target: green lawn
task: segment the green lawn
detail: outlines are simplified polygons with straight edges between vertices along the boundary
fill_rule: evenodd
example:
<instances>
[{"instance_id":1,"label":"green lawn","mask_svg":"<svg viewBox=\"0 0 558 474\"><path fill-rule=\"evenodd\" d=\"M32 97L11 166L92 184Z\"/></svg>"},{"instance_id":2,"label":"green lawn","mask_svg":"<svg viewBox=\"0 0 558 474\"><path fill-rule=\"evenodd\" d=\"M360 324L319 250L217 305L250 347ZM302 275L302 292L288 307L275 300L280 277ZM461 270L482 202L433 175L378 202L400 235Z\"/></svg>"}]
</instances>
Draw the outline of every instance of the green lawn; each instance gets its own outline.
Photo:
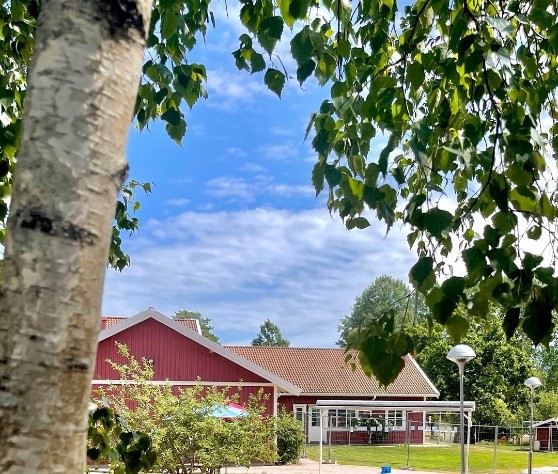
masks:
<instances>
[{"instance_id":1,"label":"green lawn","mask_svg":"<svg viewBox=\"0 0 558 474\"><path fill-rule=\"evenodd\" d=\"M460 472L460 449L459 445L427 445L423 446L411 446L408 456L407 446L331 446L331 460L339 464L373 466L389 465L395 468L399 468L408 466L417 470L423 470L443 472ZM498 446L496 457L496 473L503 474L515 474L527 469L528 453L525 449L512 446ZM493 445L470 445L469 472L473 474L487 474L492 473L494 450ZM554 472L558 473L558 453L533 452L533 467L557 466ZM309 458L318 461L318 446L313 445L307 448ZM323 452L324 461L329 459L329 452L328 447L324 445Z\"/></svg>"}]
</instances>

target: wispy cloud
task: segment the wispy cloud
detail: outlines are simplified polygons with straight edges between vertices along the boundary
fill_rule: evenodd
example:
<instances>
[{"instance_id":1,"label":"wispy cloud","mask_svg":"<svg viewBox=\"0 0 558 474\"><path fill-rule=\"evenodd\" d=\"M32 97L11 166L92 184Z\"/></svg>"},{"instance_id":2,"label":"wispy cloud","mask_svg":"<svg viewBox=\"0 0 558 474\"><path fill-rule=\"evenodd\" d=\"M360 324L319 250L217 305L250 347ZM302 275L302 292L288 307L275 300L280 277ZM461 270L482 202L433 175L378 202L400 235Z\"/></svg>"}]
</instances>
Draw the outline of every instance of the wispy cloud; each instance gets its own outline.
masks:
<instances>
[{"instance_id":1,"label":"wispy cloud","mask_svg":"<svg viewBox=\"0 0 558 474\"><path fill-rule=\"evenodd\" d=\"M253 185L241 178L231 177L220 177L208 181L206 185L206 189L208 193L216 197L220 197L239 198L244 200L253 201L255 194L255 190Z\"/></svg>"},{"instance_id":2,"label":"wispy cloud","mask_svg":"<svg viewBox=\"0 0 558 474\"><path fill-rule=\"evenodd\" d=\"M226 150L229 155L240 157L246 157L248 154L242 149L238 147L228 147Z\"/></svg>"},{"instance_id":3,"label":"wispy cloud","mask_svg":"<svg viewBox=\"0 0 558 474\"><path fill-rule=\"evenodd\" d=\"M277 136L289 136L293 135L293 131L290 129L282 127L276 126L270 128L270 133Z\"/></svg>"},{"instance_id":4,"label":"wispy cloud","mask_svg":"<svg viewBox=\"0 0 558 474\"><path fill-rule=\"evenodd\" d=\"M247 163L241 167L241 171L243 171L249 173L262 173L266 171L264 167L257 163Z\"/></svg>"},{"instance_id":5,"label":"wispy cloud","mask_svg":"<svg viewBox=\"0 0 558 474\"><path fill-rule=\"evenodd\" d=\"M362 231L346 231L342 223L332 219L324 208L300 212L261 208L244 211L205 213L187 212L166 220L153 220L145 225L140 236L131 242L132 266L121 273L108 272L104 303L104 314L134 314L151 305L168 315L181 308L196 310L211 317L216 332L227 342L232 341L249 343L248 332L255 336L263 319L270 318L295 345L332 346L337 337L336 327L342 317L349 313L354 300L373 279L384 272L404 279L415 258L407 248L404 236L395 230L384 240L384 227Z\"/></svg>"},{"instance_id":6,"label":"wispy cloud","mask_svg":"<svg viewBox=\"0 0 558 474\"><path fill-rule=\"evenodd\" d=\"M275 196L283 197L306 196L314 196L316 190L311 186L307 185L276 183L270 175L263 174L253 176L251 179L247 179L236 177L222 177L211 180L206 184L206 192L214 197L241 199L246 202L251 202L255 200L257 196L264 198L269 198Z\"/></svg>"},{"instance_id":7,"label":"wispy cloud","mask_svg":"<svg viewBox=\"0 0 558 474\"><path fill-rule=\"evenodd\" d=\"M260 78L256 78L248 75L245 71L228 71L221 69L208 71L208 77L207 88L211 99L207 101L207 106L216 109L233 112L238 110L242 106L254 104L257 96L266 95L272 96L272 94L263 83Z\"/></svg>"},{"instance_id":8,"label":"wispy cloud","mask_svg":"<svg viewBox=\"0 0 558 474\"><path fill-rule=\"evenodd\" d=\"M171 206L179 207L183 207L187 206L190 202L190 200L185 198L175 198L173 199L168 199L165 203L166 205Z\"/></svg>"},{"instance_id":9,"label":"wispy cloud","mask_svg":"<svg viewBox=\"0 0 558 474\"><path fill-rule=\"evenodd\" d=\"M290 142L283 144L270 144L264 145L258 148L259 153L261 153L264 157L268 159L281 160L287 160L295 157L298 155L298 151L294 145Z\"/></svg>"}]
</instances>

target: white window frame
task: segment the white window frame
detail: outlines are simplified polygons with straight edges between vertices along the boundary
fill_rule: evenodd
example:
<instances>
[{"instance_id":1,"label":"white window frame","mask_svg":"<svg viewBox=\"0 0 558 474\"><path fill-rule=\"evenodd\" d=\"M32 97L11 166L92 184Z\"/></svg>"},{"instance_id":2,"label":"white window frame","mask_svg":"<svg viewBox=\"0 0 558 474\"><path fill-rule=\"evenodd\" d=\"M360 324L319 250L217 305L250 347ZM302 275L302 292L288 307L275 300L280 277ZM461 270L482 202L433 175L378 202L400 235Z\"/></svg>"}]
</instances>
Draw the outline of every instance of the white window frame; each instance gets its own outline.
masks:
<instances>
[{"instance_id":1,"label":"white window frame","mask_svg":"<svg viewBox=\"0 0 558 474\"><path fill-rule=\"evenodd\" d=\"M406 416L406 412L401 410L385 410L385 419L388 426L395 430L400 430L405 429Z\"/></svg>"},{"instance_id":2,"label":"white window frame","mask_svg":"<svg viewBox=\"0 0 558 474\"><path fill-rule=\"evenodd\" d=\"M305 404L293 404L293 411L292 411L294 418L295 418L305 423L305 420L307 412L307 405Z\"/></svg>"}]
</instances>

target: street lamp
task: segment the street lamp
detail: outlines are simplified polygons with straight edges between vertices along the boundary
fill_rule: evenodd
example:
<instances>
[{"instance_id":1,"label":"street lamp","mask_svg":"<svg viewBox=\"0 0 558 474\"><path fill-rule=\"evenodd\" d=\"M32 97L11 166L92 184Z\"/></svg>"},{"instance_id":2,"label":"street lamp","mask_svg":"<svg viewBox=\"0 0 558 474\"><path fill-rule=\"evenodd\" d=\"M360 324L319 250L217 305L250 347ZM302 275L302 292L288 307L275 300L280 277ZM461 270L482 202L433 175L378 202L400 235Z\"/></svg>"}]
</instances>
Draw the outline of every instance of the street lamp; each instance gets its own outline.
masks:
<instances>
[{"instance_id":1,"label":"street lamp","mask_svg":"<svg viewBox=\"0 0 558 474\"><path fill-rule=\"evenodd\" d=\"M447 358L457 364L459 368L460 388L460 433L461 455L461 473L466 474L465 461L464 438L464 396L463 392L464 370L465 364L476 356L474 350L470 347L463 344L459 344L451 349L447 354Z\"/></svg>"},{"instance_id":2,"label":"street lamp","mask_svg":"<svg viewBox=\"0 0 558 474\"><path fill-rule=\"evenodd\" d=\"M541 385L541 381L536 377L529 377L523 384L530 389L530 443L528 461L528 474L531 474L532 470L532 457L534 440L533 439L533 428L534 406L534 390Z\"/></svg>"}]
</instances>

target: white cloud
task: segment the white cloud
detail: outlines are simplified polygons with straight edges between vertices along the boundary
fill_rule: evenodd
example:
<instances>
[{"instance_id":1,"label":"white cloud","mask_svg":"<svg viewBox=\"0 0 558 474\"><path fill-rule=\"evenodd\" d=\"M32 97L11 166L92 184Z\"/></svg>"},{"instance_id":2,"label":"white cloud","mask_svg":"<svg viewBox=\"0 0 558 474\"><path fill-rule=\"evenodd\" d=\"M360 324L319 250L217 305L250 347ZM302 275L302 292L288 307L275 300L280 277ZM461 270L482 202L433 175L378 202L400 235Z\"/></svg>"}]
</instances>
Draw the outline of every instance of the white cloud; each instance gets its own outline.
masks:
<instances>
[{"instance_id":1,"label":"white cloud","mask_svg":"<svg viewBox=\"0 0 558 474\"><path fill-rule=\"evenodd\" d=\"M252 163L247 163L243 166L241 167L241 171L243 171L249 173L262 173L266 172L266 169L258 163Z\"/></svg>"},{"instance_id":2,"label":"white cloud","mask_svg":"<svg viewBox=\"0 0 558 474\"><path fill-rule=\"evenodd\" d=\"M207 102L207 106L213 108L224 111L237 111L240 107L254 104L257 96L266 95L272 95L259 77L250 76L246 71L236 71L219 69L217 70L209 70L208 75L207 88L210 98Z\"/></svg>"},{"instance_id":3,"label":"white cloud","mask_svg":"<svg viewBox=\"0 0 558 474\"><path fill-rule=\"evenodd\" d=\"M246 211L203 213L187 212L175 217L147 222L140 235L131 242L132 266L121 273L109 272L106 280L104 304L104 314L132 315L151 305L168 315L181 308L196 310L211 317L216 332L225 343L232 341L249 343L264 319L268 318L275 322L294 346L332 346L337 338L336 327L342 317L350 312L354 300L374 278L384 273L404 279L415 258L407 248L404 237L399 231L392 231L385 240L383 225L363 231L346 231L339 220L334 221L324 208L297 213L273 209L254 209Z\"/></svg>"},{"instance_id":4,"label":"white cloud","mask_svg":"<svg viewBox=\"0 0 558 474\"><path fill-rule=\"evenodd\" d=\"M295 146L290 142L284 144L270 144L264 145L258 148L258 150L264 157L268 159L283 160L287 160L294 157L298 155L298 152Z\"/></svg>"},{"instance_id":5,"label":"white cloud","mask_svg":"<svg viewBox=\"0 0 558 474\"><path fill-rule=\"evenodd\" d=\"M187 206L190 202L190 200L185 198L173 198L175 199L170 199L166 201L165 202L166 205L179 207L183 207Z\"/></svg>"},{"instance_id":6,"label":"white cloud","mask_svg":"<svg viewBox=\"0 0 558 474\"><path fill-rule=\"evenodd\" d=\"M227 151L227 153L233 156L242 157L246 157L247 155L247 153L242 149L238 147L228 147L226 151Z\"/></svg>"},{"instance_id":7,"label":"white cloud","mask_svg":"<svg viewBox=\"0 0 558 474\"><path fill-rule=\"evenodd\" d=\"M293 132L292 130L287 128L276 126L270 128L270 133L274 135L281 136L290 136L294 133Z\"/></svg>"},{"instance_id":8,"label":"white cloud","mask_svg":"<svg viewBox=\"0 0 558 474\"><path fill-rule=\"evenodd\" d=\"M216 197L227 197L238 198L249 201L253 201L256 191L253 185L241 178L231 177L219 177L211 180L207 182L206 187L208 193Z\"/></svg>"},{"instance_id":9,"label":"white cloud","mask_svg":"<svg viewBox=\"0 0 558 474\"><path fill-rule=\"evenodd\" d=\"M291 196L300 195L315 196L315 189L313 186L305 185L292 185L279 184L275 185L271 185L269 188L269 193L282 196Z\"/></svg>"},{"instance_id":10,"label":"white cloud","mask_svg":"<svg viewBox=\"0 0 558 474\"><path fill-rule=\"evenodd\" d=\"M233 177L221 177L208 181L206 185L206 192L211 195L216 197L225 198L240 199L246 202L252 202L258 197L263 197L278 196L282 197L305 196L314 196L315 190L312 186L306 185L275 183L273 178L266 174L260 174L253 176L249 181L243 178Z\"/></svg>"}]
</instances>

